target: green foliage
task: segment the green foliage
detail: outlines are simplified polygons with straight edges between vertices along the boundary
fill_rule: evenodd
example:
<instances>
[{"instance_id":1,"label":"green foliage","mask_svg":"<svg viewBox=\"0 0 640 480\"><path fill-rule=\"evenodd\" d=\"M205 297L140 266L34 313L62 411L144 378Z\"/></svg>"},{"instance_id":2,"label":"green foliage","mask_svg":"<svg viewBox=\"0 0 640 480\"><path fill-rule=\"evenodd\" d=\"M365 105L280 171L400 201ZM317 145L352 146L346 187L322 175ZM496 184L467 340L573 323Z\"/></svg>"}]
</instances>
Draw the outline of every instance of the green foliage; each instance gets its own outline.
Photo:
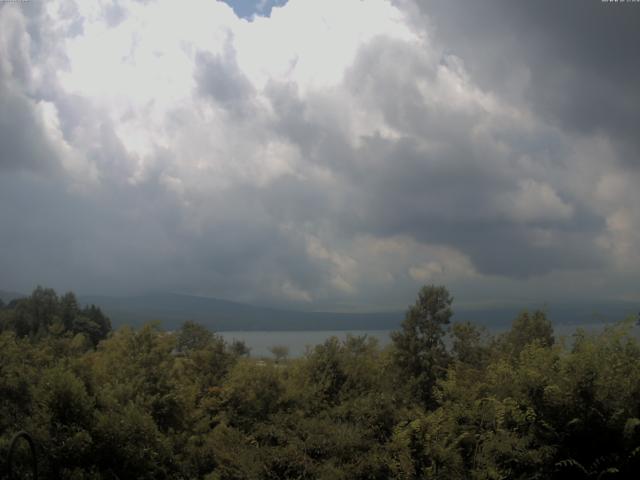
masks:
<instances>
[{"instance_id":1,"label":"green foliage","mask_svg":"<svg viewBox=\"0 0 640 480\"><path fill-rule=\"evenodd\" d=\"M52 335L57 336L82 334L95 346L109 335L111 328L110 321L97 306L91 305L84 308L80 308L75 295L70 292L59 298L55 291L38 286L29 297L13 300L6 306L0 306L0 331L11 330L19 337L26 337L35 340Z\"/></svg>"},{"instance_id":2,"label":"green foliage","mask_svg":"<svg viewBox=\"0 0 640 480\"><path fill-rule=\"evenodd\" d=\"M392 333L392 339L395 346L395 360L406 381L409 382L415 394L429 407L434 407L433 389L437 380L444 375L448 361L448 357L443 340L445 333L445 328L449 323L452 314L451 305L453 300L446 288L442 286L437 287L432 285L422 288L414 305L410 307L401 326L403 330Z\"/></svg>"},{"instance_id":3,"label":"green foliage","mask_svg":"<svg viewBox=\"0 0 640 480\"><path fill-rule=\"evenodd\" d=\"M205 349L214 339L213 334L203 326L191 321L187 321L182 326L177 336L176 343L176 348L179 353L188 353L199 350Z\"/></svg>"},{"instance_id":4,"label":"green foliage","mask_svg":"<svg viewBox=\"0 0 640 480\"><path fill-rule=\"evenodd\" d=\"M289 349L287 346L281 345L274 345L276 346L272 346L269 350L272 354L274 357L276 361L276 363L279 363L286 359L289 355Z\"/></svg>"},{"instance_id":5,"label":"green foliage","mask_svg":"<svg viewBox=\"0 0 640 480\"><path fill-rule=\"evenodd\" d=\"M284 388L279 369L272 365L266 364L257 369L252 361L244 361L236 364L229 374L221 394L222 402L227 423L242 428L245 432L250 432L253 425L258 421L265 420L278 411L281 405Z\"/></svg>"},{"instance_id":6,"label":"green foliage","mask_svg":"<svg viewBox=\"0 0 640 480\"><path fill-rule=\"evenodd\" d=\"M234 339L228 347L229 351L236 357L245 357L249 356L250 352L250 348L246 345L244 341Z\"/></svg>"},{"instance_id":7,"label":"green foliage","mask_svg":"<svg viewBox=\"0 0 640 480\"><path fill-rule=\"evenodd\" d=\"M488 342L488 335L485 329L477 326L469 322L455 323L451 327L452 347L452 355L454 359L467 365L479 367L484 366L488 360L489 351Z\"/></svg>"},{"instance_id":8,"label":"green foliage","mask_svg":"<svg viewBox=\"0 0 640 480\"><path fill-rule=\"evenodd\" d=\"M73 293L57 297L52 290L38 288L31 297L0 307L0 466L5 464L11 435L22 428L33 434L40 452L40 469L42 478L83 479L145 478L152 479L429 479L528 479L635 478L640 468L640 343L632 319L597 333L577 332L569 349L555 343L552 325L542 312L520 314L509 331L495 338L469 322L452 325L448 350L443 342L451 313L451 298L444 287L424 287L390 347L382 350L374 339L363 337L332 338L308 350L305 357L274 361L248 357L246 346L226 343L221 337L190 321L176 332L164 332L155 324L111 331L107 320L97 308L80 309Z\"/></svg>"},{"instance_id":9,"label":"green foliage","mask_svg":"<svg viewBox=\"0 0 640 480\"><path fill-rule=\"evenodd\" d=\"M524 348L531 343L536 342L543 346L548 347L552 346L555 341L552 324L543 311L537 310L531 314L525 310L515 319L510 330L497 339L498 348L502 349L504 353L516 358Z\"/></svg>"}]
</instances>

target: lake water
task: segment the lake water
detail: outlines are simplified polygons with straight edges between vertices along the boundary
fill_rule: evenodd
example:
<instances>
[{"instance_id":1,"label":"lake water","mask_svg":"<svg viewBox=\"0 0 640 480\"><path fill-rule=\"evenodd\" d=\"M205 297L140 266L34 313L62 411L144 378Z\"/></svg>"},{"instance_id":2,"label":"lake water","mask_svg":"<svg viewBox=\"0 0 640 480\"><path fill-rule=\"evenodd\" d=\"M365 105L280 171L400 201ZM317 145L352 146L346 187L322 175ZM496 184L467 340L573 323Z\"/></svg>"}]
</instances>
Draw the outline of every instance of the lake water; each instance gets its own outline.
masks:
<instances>
[{"instance_id":1,"label":"lake water","mask_svg":"<svg viewBox=\"0 0 640 480\"><path fill-rule=\"evenodd\" d=\"M251 350L251 357L272 357L269 348L278 345L289 347L289 353L291 357L298 357L304 354L307 346L312 347L322 343L330 337L335 336L342 340L349 334L356 336L366 335L377 339L380 346L387 346L391 341L389 334L392 330L354 330L350 331L237 331L217 332L230 342L235 339L244 341ZM600 331L608 324L602 323L588 323L576 325L554 325L556 340L563 336L571 336L579 327L589 331ZM490 333L495 334L505 330L503 328L489 328Z\"/></svg>"},{"instance_id":2,"label":"lake water","mask_svg":"<svg viewBox=\"0 0 640 480\"><path fill-rule=\"evenodd\" d=\"M389 334L392 330L355 330L351 331L238 331L218 332L225 340L230 341L234 339L241 340L251 349L251 356L256 357L272 357L269 348L278 345L289 347L289 353L291 357L298 357L304 354L307 346L312 347L322 343L330 337L335 336L342 340L349 334L356 336L361 336L365 335L375 338L379 341L380 346L385 346L391 341Z\"/></svg>"}]
</instances>

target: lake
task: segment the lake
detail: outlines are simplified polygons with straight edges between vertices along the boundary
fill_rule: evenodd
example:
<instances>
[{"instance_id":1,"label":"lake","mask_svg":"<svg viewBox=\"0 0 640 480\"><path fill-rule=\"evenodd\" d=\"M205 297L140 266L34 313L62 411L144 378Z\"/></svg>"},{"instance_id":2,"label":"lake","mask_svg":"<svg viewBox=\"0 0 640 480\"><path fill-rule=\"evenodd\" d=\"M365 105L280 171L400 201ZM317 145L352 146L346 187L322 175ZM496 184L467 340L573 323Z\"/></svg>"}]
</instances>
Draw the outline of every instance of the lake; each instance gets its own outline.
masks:
<instances>
[{"instance_id":1,"label":"lake","mask_svg":"<svg viewBox=\"0 0 640 480\"><path fill-rule=\"evenodd\" d=\"M377 339L380 346L387 346L391 341L389 334L392 330L353 330L349 331L337 330L330 330L326 331L227 331L217 332L229 342L235 339L244 341L251 350L251 357L272 357L269 348L278 345L289 347L289 353L291 357L299 357L304 354L307 346L314 346L322 343L330 337L335 336L342 340L349 334L356 336L366 335ZM571 336L579 327L589 331L598 331L611 324L599 322L571 325L554 325L556 340L563 336ZM498 327L489 328L490 333L497 334L506 329Z\"/></svg>"},{"instance_id":2,"label":"lake","mask_svg":"<svg viewBox=\"0 0 640 480\"><path fill-rule=\"evenodd\" d=\"M289 353L291 357L298 357L303 355L307 346L314 346L322 343L330 337L335 336L342 340L349 334L356 336L361 336L366 335L378 339L380 346L385 346L391 341L389 334L392 330L362 330L344 331L238 331L216 332L224 337L225 340L229 342L235 339L244 341L247 346L251 349L250 353L252 357L272 357L269 348L278 345L289 347Z\"/></svg>"}]
</instances>

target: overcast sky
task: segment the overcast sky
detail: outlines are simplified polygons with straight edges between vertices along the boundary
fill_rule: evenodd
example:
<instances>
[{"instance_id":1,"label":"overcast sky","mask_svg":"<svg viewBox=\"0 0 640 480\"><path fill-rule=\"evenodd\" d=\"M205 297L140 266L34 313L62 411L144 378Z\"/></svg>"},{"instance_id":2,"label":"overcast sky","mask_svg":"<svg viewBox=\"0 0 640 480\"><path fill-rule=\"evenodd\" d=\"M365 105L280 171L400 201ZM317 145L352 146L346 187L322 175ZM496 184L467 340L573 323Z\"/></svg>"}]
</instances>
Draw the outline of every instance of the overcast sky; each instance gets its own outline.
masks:
<instances>
[{"instance_id":1,"label":"overcast sky","mask_svg":"<svg viewBox=\"0 0 640 480\"><path fill-rule=\"evenodd\" d=\"M35 0L0 4L0 289L28 292L37 284L80 293L129 294L156 291L179 292L297 308L374 310L405 307L424 283L446 284L460 305L640 298L640 3L584 1L460 1L306 0L229 2L157 0L73 1Z\"/></svg>"}]
</instances>

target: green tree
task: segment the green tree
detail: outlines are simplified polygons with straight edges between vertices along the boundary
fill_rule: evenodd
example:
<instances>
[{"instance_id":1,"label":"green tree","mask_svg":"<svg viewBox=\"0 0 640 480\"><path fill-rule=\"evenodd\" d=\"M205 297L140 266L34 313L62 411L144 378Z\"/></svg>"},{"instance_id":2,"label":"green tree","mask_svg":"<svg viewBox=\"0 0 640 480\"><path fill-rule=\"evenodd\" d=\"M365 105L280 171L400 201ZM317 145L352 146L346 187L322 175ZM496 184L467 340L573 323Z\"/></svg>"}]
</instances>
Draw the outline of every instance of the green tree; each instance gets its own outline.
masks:
<instances>
[{"instance_id":1,"label":"green tree","mask_svg":"<svg viewBox=\"0 0 640 480\"><path fill-rule=\"evenodd\" d=\"M337 337L331 337L322 344L316 346L312 351L308 352L305 364L307 386L309 390L314 392L314 401L324 405L334 405L339 402L340 394L343 386L347 380L347 374L344 369L344 365L341 345Z\"/></svg>"},{"instance_id":2,"label":"green tree","mask_svg":"<svg viewBox=\"0 0 640 480\"><path fill-rule=\"evenodd\" d=\"M60 300L59 314L66 330L72 330L75 317L78 315L79 305L76 297L74 293L68 292L61 297Z\"/></svg>"},{"instance_id":3,"label":"green tree","mask_svg":"<svg viewBox=\"0 0 640 480\"><path fill-rule=\"evenodd\" d=\"M266 420L280 408L284 391L281 372L272 365L268 364L258 368L248 359L235 365L226 380L222 394L224 406L228 416L228 424L238 427L246 432L251 432L257 422Z\"/></svg>"},{"instance_id":4,"label":"green tree","mask_svg":"<svg viewBox=\"0 0 640 480\"><path fill-rule=\"evenodd\" d=\"M192 321L186 321L183 324L178 334L176 345L177 350L181 353L187 353L198 350L202 350L210 345L213 339L213 335L207 328L202 325Z\"/></svg>"},{"instance_id":5,"label":"green tree","mask_svg":"<svg viewBox=\"0 0 640 480\"><path fill-rule=\"evenodd\" d=\"M244 341L240 340L234 339L229 346L229 350L232 355L236 357L248 357L250 354L250 347L248 347Z\"/></svg>"},{"instance_id":6,"label":"green tree","mask_svg":"<svg viewBox=\"0 0 640 480\"><path fill-rule=\"evenodd\" d=\"M454 323L451 328L452 348L453 357L460 362L479 368L486 362L488 356L487 333L483 327L479 327L467 321L468 322Z\"/></svg>"},{"instance_id":7,"label":"green tree","mask_svg":"<svg viewBox=\"0 0 640 480\"><path fill-rule=\"evenodd\" d=\"M38 286L29 297L13 300L0 313L0 330L10 329L14 331L18 337L29 337L33 339L40 339L52 335L60 337L68 332L75 334L82 334L95 346L111 332L111 321L97 306L93 305L80 309L75 295L70 292L59 298L53 289L45 288Z\"/></svg>"},{"instance_id":8,"label":"green tree","mask_svg":"<svg viewBox=\"0 0 640 480\"><path fill-rule=\"evenodd\" d=\"M395 360L401 371L409 382L415 394L429 407L434 407L433 389L437 380L444 375L448 361L448 357L443 340L445 333L445 327L449 324L452 313L451 306L453 299L446 288L442 286L429 285L422 288L414 305L409 308L399 331L393 332L391 336L395 349Z\"/></svg>"},{"instance_id":9,"label":"green tree","mask_svg":"<svg viewBox=\"0 0 640 480\"><path fill-rule=\"evenodd\" d=\"M103 314L100 308L94 305L90 305L78 313L87 319L91 324L92 334L89 336L95 346L101 340L105 339L111 331L111 323L109 318Z\"/></svg>"},{"instance_id":10,"label":"green tree","mask_svg":"<svg viewBox=\"0 0 640 480\"><path fill-rule=\"evenodd\" d=\"M29 298L28 308L33 324L34 333L40 328L46 328L53 322L58 313L58 298L56 293L53 289L37 286Z\"/></svg>"},{"instance_id":11,"label":"green tree","mask_svg":"<svg viewBox=\"0 0 640 480\"><path fill-rule=\"evenodd\" d=\"M511 329L498 338L498 344L504 352L516 358L527 345L535 342L544 347L551 347L555 341L553 327L552 323L547 317L544 311L540 310L535 310L532 314L525 310L514 320Z\"/></svg>"},{"instance_id":12,"label":"green tree","mask_svg":"<svg viewBox=\"0 0 640 480\"><path fill-rule=\"evenodd\" d=\"M287 346L281 345L275 345L271 347L270 346L269 350L274 357L277 364L284 360L289 356L289 349Z\"/></svg>"}]
</instances>

